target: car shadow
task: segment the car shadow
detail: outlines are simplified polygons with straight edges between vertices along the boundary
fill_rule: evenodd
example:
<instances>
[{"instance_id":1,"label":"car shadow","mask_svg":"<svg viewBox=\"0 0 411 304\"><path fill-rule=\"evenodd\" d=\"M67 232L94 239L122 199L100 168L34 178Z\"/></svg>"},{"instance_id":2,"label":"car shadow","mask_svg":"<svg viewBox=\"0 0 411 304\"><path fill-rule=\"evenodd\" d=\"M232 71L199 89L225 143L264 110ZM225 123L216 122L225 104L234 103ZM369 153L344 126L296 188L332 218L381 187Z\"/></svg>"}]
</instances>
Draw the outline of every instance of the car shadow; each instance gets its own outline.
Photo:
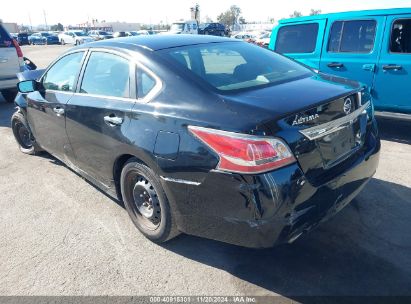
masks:
<instances>
[{"instance_id":1,"label":"car shadow","mask_svg":"<svg viewBox=\"0 0 411 304\"><path fill-rule=\"evenodd\" d=\"M16 105L13 103L8 103L4 101L0 94L0 127L8 127L12 126L10 124L11 117L15 111Z\"/></svg>"},{"instance_id":2,"label":"car shadow","mask_svg":"<svg viewBox=\"0 0 411 304\"><path fill-rule=\"evenodd\" d=\"M167 249L187 258L225 271L239 279L233 281L240 285L243 280L285 297L291 298L300 302L319 303L318 300L306 296L390 296L411 295L411 254L411 235L409 226L411 222L411 188L376 179L372 179L360 195L348 206L332 219L290 245L283 245L269 249L249 249L195 237L183 235L163 245ZM256 291L255 287L248 290L244 290L244 294L254 295Z\"/></svg>"},{"instance_id":3,"label":"car shadow","mask_svg":"<svg viewBox=\"0 0 411 304\"><path fill-rule=\"evenodd\" d=\"M378 117L377 120L381 138L383 140L391 141L400 143L411 144L411 120L388 118Z\"/></svg>"}]
</instances>

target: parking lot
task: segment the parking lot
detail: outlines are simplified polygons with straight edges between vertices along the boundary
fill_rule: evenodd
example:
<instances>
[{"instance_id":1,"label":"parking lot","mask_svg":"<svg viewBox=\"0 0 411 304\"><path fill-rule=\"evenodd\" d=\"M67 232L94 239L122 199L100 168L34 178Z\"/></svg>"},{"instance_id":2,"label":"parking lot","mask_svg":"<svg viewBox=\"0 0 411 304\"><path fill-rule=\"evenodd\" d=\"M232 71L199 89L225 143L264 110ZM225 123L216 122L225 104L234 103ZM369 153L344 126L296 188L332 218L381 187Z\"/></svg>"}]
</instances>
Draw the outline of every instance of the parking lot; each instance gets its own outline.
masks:
<instances>
[{"instance_id":1,"label":"parking lot","mask_svg":"<svg viewBox=\"0 0 411 304\"><path fill-rule=\"evenodd\" d=\"M291 244L265 250L253 250L195 237L183 235L161 246L155 244L144 238L134 227L121 203L112 200L47 153L40 156L29 156L19 152L9 125L14 106L0 99L0 209L0 295L251 295L255 296L278 295L298 300L298 296L323 295L411 295L411 122L385 119L378 120L383 144L379 168L375 176L352 204L316 230ZM42 68L70 46L27 46L23 47L24 55Z\"/></svg>"}]
</instances>

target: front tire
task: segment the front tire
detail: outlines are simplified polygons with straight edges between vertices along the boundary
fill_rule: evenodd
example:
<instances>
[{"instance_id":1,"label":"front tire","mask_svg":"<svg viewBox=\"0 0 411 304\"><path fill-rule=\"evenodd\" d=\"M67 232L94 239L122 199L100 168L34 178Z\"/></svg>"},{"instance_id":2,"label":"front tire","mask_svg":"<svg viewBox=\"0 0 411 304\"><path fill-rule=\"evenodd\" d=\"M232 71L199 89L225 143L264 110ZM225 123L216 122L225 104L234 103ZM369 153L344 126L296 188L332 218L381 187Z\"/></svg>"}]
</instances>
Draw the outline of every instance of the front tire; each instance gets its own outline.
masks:
<instances>
[{"instance_id":1,"label":"front tire","mask_svg":"<svg viewBox=\"0 0 411 304\"><path fill-rule=\"evenodd\" d=\"M167 241L171 239L179 234L174 218L172 214L168 200L158 177L150 168L134 159L130 159L123 168L120 181L122 197L126 208L129 215L134 224L142 234L153 242L160 243Z\"/></svg>"},{"instance_id":2,"label":"front tire","mask_svg":"<svg viewBox=\"0 0 411 304\"><path fill-rule=\"evenodd\" d=\"M24 115L20 112L17 112L12 115L11 121L11 125L13 133L18 145L21 152L26 154L33 155L41 151L41 150L36 143L31 133L26 119Z\"/></svg>"}]
</instances>

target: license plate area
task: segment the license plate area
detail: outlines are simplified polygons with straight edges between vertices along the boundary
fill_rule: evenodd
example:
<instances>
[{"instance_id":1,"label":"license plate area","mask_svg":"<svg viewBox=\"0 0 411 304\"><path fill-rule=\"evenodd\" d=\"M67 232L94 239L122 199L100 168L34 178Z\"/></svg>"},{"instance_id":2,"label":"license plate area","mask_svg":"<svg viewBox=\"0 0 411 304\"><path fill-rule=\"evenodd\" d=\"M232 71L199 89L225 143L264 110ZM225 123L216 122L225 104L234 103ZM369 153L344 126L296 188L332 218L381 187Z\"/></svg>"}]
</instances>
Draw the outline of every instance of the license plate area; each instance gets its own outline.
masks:
<instances>
[{"instance_id":1,"label":"license plate area","mask_svg":"<svg viewBox=\"0 0 411 304\"><path fill-rule=\"evenodd\" d=\"M363 136L362 136L360 119L357 118L342 128L336 131L316 140L316 143L322 157L323 161L323 167L326 169L336 165L346 159L360 148L363 142Z\"/></svg>"}]
</instances>

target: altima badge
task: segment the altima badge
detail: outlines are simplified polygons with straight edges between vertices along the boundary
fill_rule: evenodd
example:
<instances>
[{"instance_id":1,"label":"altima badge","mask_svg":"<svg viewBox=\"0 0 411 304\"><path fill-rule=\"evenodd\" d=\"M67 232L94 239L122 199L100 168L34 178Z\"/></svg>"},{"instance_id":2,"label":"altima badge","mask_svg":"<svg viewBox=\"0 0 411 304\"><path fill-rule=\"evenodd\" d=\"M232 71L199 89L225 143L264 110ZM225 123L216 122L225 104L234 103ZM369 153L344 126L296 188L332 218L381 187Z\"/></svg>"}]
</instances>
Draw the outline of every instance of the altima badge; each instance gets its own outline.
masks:
<instances>
[{"instance_id":1,"label":"altima badge","mask_svg":"<svg viewBox=\"0 0 411 304\"><path fill-rule=\"evenodd\" d=\"M352 103L352 101L350 97L349 97L345 99L343 107L344 113L347 115L351 113Z\"/></svg>"},{"instance_id":2,"label":"altima badge","mask_svg":"<svg viewBox=\"0 0 411 304\"><path fill-rule=\"evenodd\" d=\"M319 114L315 114L311 115L303 116L296 115L294 120L292 126L298 125L312 121L318 118L319 118Z\"/></svg>"}]
</instances>

